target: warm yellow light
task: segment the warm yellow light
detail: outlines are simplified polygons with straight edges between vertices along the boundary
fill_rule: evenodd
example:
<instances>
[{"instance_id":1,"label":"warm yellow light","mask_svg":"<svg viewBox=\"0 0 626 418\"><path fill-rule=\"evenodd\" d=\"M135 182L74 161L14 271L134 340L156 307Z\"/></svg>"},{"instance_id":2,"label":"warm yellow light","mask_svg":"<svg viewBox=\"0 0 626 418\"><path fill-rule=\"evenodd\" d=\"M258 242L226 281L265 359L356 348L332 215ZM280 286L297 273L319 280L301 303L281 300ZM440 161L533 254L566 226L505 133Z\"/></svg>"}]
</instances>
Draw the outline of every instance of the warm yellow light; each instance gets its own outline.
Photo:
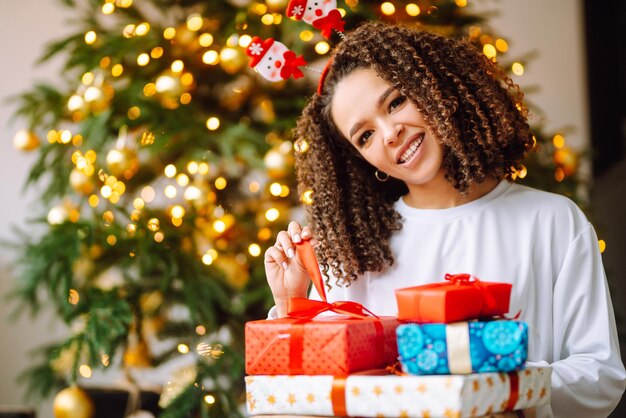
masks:
<instances>
[{"instance_id":1,"label":"warm yellow light","mask_svg":"<svg viewBox=\"0 0 626 418\"><path fill-rule=\"evenodd\" d=\"M140 210L144 208L145 206L145 202L142 198L138 197L134 199L133 204L134 208Z\"/></svg>"},{"instance_id":2,"label":"warm yellow light","mask_svg":"<svg viewBox=\"0 0 626 418\"><path fill-rule=\"evenodd\" d=\"M524 67L522 64L518 62L514 62L511 67L512 72L516 75L519 76L523 75L524 71Z\"/></svg>"},{"instance_id":3,"label":"warm yellow light","mask_svg":"<svg viewBox=\"0 0 626 418\"><path fill-rule=\"evenodd\" d=\"M199 174L205 175L209 173L209 165L205 162L203 162L199 164L198 169Z\"/></svg>"},{"instance_id":4,"label":"warm yellow light","mask_svg":"<svg viewBox=\"0 0 626 418\"><path fill-rule=\"evenodd\" d=\"M491 44L488 43L483 46L483 51L484 55L491 59L495 58L497 53L496 48Z\"/></svg>"},{"instance_id":5,"label":"warm yellow light","mask_svg":"<svg viewBox=\"0 0 626 418\"><path fill-rule=\"evenodd\" d=\"M563 169L559 167L555 171L554 177L557 182L561 182L564 180L565 176L564 170Z\"/></svg>"},{"instance_id":6,"label":"warm yellow light","mask_svg":"<svg viewBox=\"0 0 626 418\"><path fill-rule=\"evenodd\" d=\"M90 45L96 42L97 38L96 32L94 31L88 31L85 35L84 39L86 44Z\"/></svg>"},{"instance_id":7,"label":"warm yellow light","mask_svg":"<svg viewBox=\"0 0 626 418\"><path fill-rule=\"evenodd\" d=\"M71 141L72 137L72 135L71 131L67 130L64 130L60 132L60 139L63 144L67 144Z\"/></svg>"},{"instance_id":8,"label":"warm yellow light","mask_svg":"<svg viewBox=\"0 0 626 418\"><path fill-rule=\"evenodd\" d=\"M598 242L600 252L603 253L606 249L606 242L604 240L600 239Z\"/></svg>"},{"instance_id":9,"label":"warm yellow light","mask_svg":"<svg viewBox=\"0 0 626 418\"><path fill-rule=\"evenodd\" d=\"M84 364L79 367L79 372L82 377L86 378L90 378L92 376L92 372L91 368L88 365Z\"/></svg>"},{"instance_id":10,"label":"warm yellow light","mask_svg":"<svg viewBox=\"0 0 626 418\"><path fill-rule=\"evenodd\" d=\"M271 184L269 189L271 194L274 196L280 196L280 195L282 191L282 187L280 183L279 183L276 182Z\"/></svg>"},{"instance_id":11,"label":"warm yellow light","mask_svg":"<svg viewBox=\"0 0 626 418\"><path fill-rule=\"evenodd\" d=\"M191 94L187 93L183 93L180 98L180 103L184 105L188 104L191 102L192 98Z\"/></svg>"},{"instance_id":12,"label":"warm yellow light","mask_svg":"<svg viewBox=\"0 0 626 418\"><path fill-rule=\"evenodd\" d=\"M180 73L182 72L184 68L184 64L182 60L176 60L172 62L171 67L172 72L176 73Z\"/></svg>"},{"instance_id":13,"label":"warm yellow light","mask_svg":"<svg viewBox=\"0 0 626 418\"><path fill-rule=\"evenodd\" d=\"M565 144L565 137L561 134L555 134L553 138L553 145L558 149L562 148Z\"/></svg>"},{"instance_id":14,"label":"warm yellow light","mask_svg":"<svg viewBox=\"0 0 626 418\"><path fill-rule=\"evenodd\" d=\"M194 78L192 74L188 72L185 73L180 76L181 82L181 84L185 86L190 86L193 84L194 80Z\"/></svg>"},{"instance_id":15,"label":"warm yellow light","mask_svg":"<svg viewBox=\"0 0 626 418\"><path fill-rule=\"evenodd\" d=\"M164 51L162 47L158 46L156 47L155 47L151 50L150 54L152 58L157 59L163 56Z\"/></svg>"},{"instance_id":16,"label":"warm yellow light","mask_svg":"<svg viewBox=\"0 0 626 418\"><path fill-rule=\"evenodd\" d=\"M206 47L211 46L214 40L213 36L209 33L205 33L201 34L198 41L202 47Z\"/></svg>"},{"instance_id":17,"label":"warm yellow light","mask_svg":"<svg viewBox=\"0 0 626 418\"><path fill-rule=\"evenodd\" d=\"M219 118L215 117L209 117L206 122L206 127L210 130L214 130L218 129L220 125L220 121Z\"/></svg>"},{"instance_id":18,"label":"warm yellow light","mask_svg":"<svg viewBox=\"0 0 626 418\"><path fill-rule=\"evenodd\" d=\"M175 225L173 226L178 227L182 225L183 221L183 219L181 218L172 217L171 220L172 225Z\"/></svg>"},{"instance_id":19,"label":"warm yellow light","mask_svg":"<svg viewBox=\"0 0 626 418\"><path fill-rule=\"evenodd\" d=\"M207 265L211 265L213 262L214 261L212 256L209 254L207 253L202 256L202 260L203 264Z\"/></svg>"},{"instance_id":20,"label":"warm yellow light","mask_svg":"<svg viewBox=\"0 0 626 418\"><path fill-rule=\"evenodd\" d=\"M455 0L455 4L460 8L468 6L467 5L467 0Z\"/></svg>"},{"instance_id":21,"label":"warm yellow light","mask_svg":"<svg viewBox=\"0 0 626 418\"><path fill-rule=\"evenodd\" d=\"M110 363L110 359L109 355L105 354L102 354L101 359L102 364L106 367L108 367Z\"/></svg>"},{"instance_id":22,"label":"warm yellow light","mask_svg":"<svg viewBox=\"0 0 626 418\"><path fill-rule=\"evenodd\" d=\"M289 195L290 191L289 187L285 185L282 185L281 190L280 197L287 197Z\"/></svg>"},{"instance_id":23,"label":"warm yellow light","mask_svg":"<svg viewBox=\"0 0 626 418\"><path fill-rule=\"evenodd\" d=\"M176 29L172 27L168 27L164 29L163 35L164 39L170 40L174 38L176 35Z\"/></svg>"},{"instance_id":24,"label":"warm yellow light","mask_svg":"<svg viewBox=\"0 0 626 418\"><path fill-rule=\"evenodd\" d=\"M330 47L328 43L324 41L319 41L315 46L315 50L318 54L322 55L327 53L330 49Z\"/></svg>"},{"instance_id":25,"label":"warm yellow light","mask_svg":"<svg viewBox=\"0 0 626 418\"><path fill-rule=\"evenodd\" d=\"M381 12L386 15L391 15L395 13L395 6L390 2L383 2L381 6Z\"/></svg>"},{"instance_id":26,"label":"warm yellow light","mask_svg":"<svg viewBox=\"0 0 626 418\"><path fill-rule=\"evenodd\" d=\"M267 11L267 7L265 4L261 3L258 3L254 5L253 9L256 14L260 15L264 15Z\"/></svg>"},{"instance_id":27,"label":"warm yellow light","mask_svg":"<svg viewBox=\"0 0 626 418\"><path fill-rule=\"evenodd\" d=\"M176 180L179 185L183 187L187 186L189 183L189 178L186 174L182 173L176 177Z\"/></svg>"},{"instance_id":28,"label":"warm yellow light","mask_svg":"<svg viewBox=\"0 0 626 418\"><path fill-rule=\"evenodd\" d=\"M277 220L279 218L280 214L279 210L275 208L269 208L265 213L265 217L268 221L273 222Z\"/></svg>"},{"instance_id":29,"label":"warm yellow light","mask_svg":"<svg viewBox=\"0 0 626 418\"><path fill-rule=\"evenodd\" d=\"M406 11L408 15L414 17L419 15L420 13L420 9L418 5L414 3L410 3L406 5Z\"/></svg>"},{"instance_id":30,"label":"warm yellow light","mask_svg":"<svg viewBox=\"0 0 626 418\"><path fill-rule=\"evenodd\" d=\"M191 174L195 174L197 173L199 168L198 163L194 161L190 161L187 165L187 171Z\"/></svg>"},{"instance_id":31,"label":"warm yellow light","mask_svg":"<svg viewBox=\"0 0 626 418\"><path fill-rule=\"evenodd\" d=\"M137 106L133 106L128 110L127 115L130 120L135 120L141 116L141 111L139 107Z\"/></svg>"},{"instance_id":32,"label":"warm yellow light","mask_svg":"<svg viewBox=\"0 0 626 418\"><path fill-rule=\"evenodd\" d=\"M247 48L249 45L252 39L249 35L243 35L239 38L238 45L243 48Z\"/></svg>"},{"instance_id":33,"label":"warm yellow light","mask_svg":"<svg viewBox=\"0 0 626 418\"><path fill-rule=\"evenodd\" d=\"M99 198L97 195L93 194L88 198L88 202L91 207L97 207L99 203Z\"/></svg>"},{"instance_id":34,"label":"warm yellow light","mask_svg":"<svg viewBox=\"0 0 626 418\"><path fill-rule=\"evenodd\" d=\"M198 325L195 330L197 334L201 336L206 334L206 327L202 325Z\"/></svg>"},{"instance_id":35,"label":"warm yellow light","mask_svg":"<svg viewBox=\"0 0 626 418\"><path fill-rule=\"evenodd\" d=\"M141 194L141 198L147 203L149 203L153 201L156 196L156 192L151 186L147 186L142 189Z\"/></svg>"},{"instance_id":36,"label":"warm yellow light","mask_svg":"<svg viewBox=\"0 0 626 418\"><path fill-rule=\"evenodd\" d=\"M190 201L199 199L202 195L202 193L200 189L194 186L190 186L185 190L184 195L184 199Z\"/></svg>"},{"instance_id":37,"label":"warm yellow light","mask_svg":"<svg viewBox=\"0 0 626 418\"><path fill-rule=\"evenodd\" d=\"M111 61L110 57L106 56L100 60L99 64L101 68L106 68L110 65Z\"/></svg>"},{"instance_id":38,"label":"warm yellow light","mask_svg":"<svg viewBox=\"0 0 626 418\"><path fill-rule=\"evenodd\" d=\"M82 84L86 85L90 85L94 81L95 77L93 73L91 72L87 72L82 75L81 80Z\"/></svg>"},{"instance_id":39,"label":"warm yellow light","mask_svg":"<svg viewBox=\"0 0 626 418\"><path fill-rule=\"evenodd\" d=\"M266 25L270 25L274 23L274 16L271 14L266 14L262 16L261 21L262 23Z\"/></svg>"},{"instance_id":40,"label":"warm yellow light","mask_svg":"<svg viewBox=\"0 0 626 418\"><path fill-rule=\"evenodd\" d=\"M111 196L112 190L110 186L109 186L106 185L101 188L101 194L104 198L108 198Z\"/></svg>"},{"instance_id":41,"label":"warm yellow light","mask_svg":"<svg viewBox=\"0 0 626 418\"><path fill-rule=\"evenodd\" d=\"M106 240L109 245L114 246L116 244L117 240L117 238L113 235L108 235Z\"/></svg>"},{"instance_id":42,"label":"warm yellow light","mask_svg":"<svg viewBox=\"0 0 626 418\"><path fill-rule=\"evenodd\" d=\"M301 40L307 42L311 40L312 40L314 35L312 31L308 30L305 30L301 31L299 36Z\"/></svg>"},{"instance_id":43,"label":"warm yellow light","mask_svg":"<svg viewBox=\"0 0 626 418\"><path fill-rule=\"evenodd\" d=\"M209 394L204 397L204 400L207 404L211 405L215 403L215 397L212 395Z\"/></svg>"},{"instance_id":44,"label":"warm yellow light","mask_svg":"<svg viewBox=\"0 0 626 418\"><path fill-rule=\"evenodd\" d=\"M226 227L226 225L224 221L222 220L217 220L213 222L213 228L216 232L221 233L225 231Z\"/></svg>"},{"instance_id":45,"label":"warm yellow light","mask_svg":"<svg viewBox=\"0 0 626 418\"><path fill-rule=\"evenodd\" d=\"M496 49L501 52L506 52L508 49L508 43L503 39L500 38L496 40L495 45Z\"/></svg>"},{"instance_id":46,"label":"warm yellow light","mask_svg":"<svg viewBox=\"0 0 626 418\"><path fill-rule=\"evenodd\" d=\"M150 61L150 56L146 53L142 53L138 56L137 60L137 64L140 66L146 66Z\"/></svg>"},{"instance_id":47,"label":"warm yellow light","mask_svg":"<svg viewBox=\"0 0 626 418\"><path fill-rule=\"evenodd\" d=\"M156 92L156 87L155 83L149 83L144 86L143 92L145 96L149 97L153 96Z\"/></svg>"},{"instance_id":48,"label":"warm yellow light","mask_svg":"<svg viewBox=\"0 0 626 418\"><path fill-rule=\"evenodd\" d=\"M134 36L135 34L136 25L132 24L129 24L125 26L122 32L122 33L125 38L130 38Z\"/></svg>"},{"instance_id":49,"label":"warm yellow light","mask_svg":"<svg viewBox=\"0 0 626 418\"><path fill-rule=\"evenodd\" d=\"M219 176L221 177L216 178L214 183L217 190L223 190L227 185L227 180L223 177Z\"/></svg>"},{"instance_id":50,"label":"warm yellow light","mask_svg":"<svg viewBox=\"0 0 626 418\"><path fill-rule=\"evenodd\" d=\"M108 15L112 14L113 13L115 9L115 5L112 3L106 3L102 6L102 10L103 14Z\"/></svg>"},{"instance_id":51,"label":"warm yellow light","mask_svg":"<svg viewBox=\"0 0 626 418\"><path fill-rule=\"evenodd\" d=\"M201 29L203 24L203 19L201 15L197 14L191 14L187 19L187 28L191 31L197 31Z\"/></svg>"},{"instance_id":52,"label":"warm yellow light","mask_svg":"<svg viewBox=\"0 0 626 418\"><path fill-rule=\"evenodd\" d=\"M177 171L176 167L172 164L169 164L165 167L164 172L165 176L169 178L173 178L176 175Z\"/></svg>"},{"instance_id":53,"label":"warm yellow light","mask_svg":"<svg viewBox=\"0 0 626 418\"><path fill-rule=\"evenodd\" d=\"M164 239L164 234L160 231L155 233L154 238L155 242L159 243L163 241Z\"/></svg>"},{"instance_id":54,"label":"warm yellow light","mask_svg":"<svg viewBox=\"0 0 626 418\"><path fill-rule=\"evenodd\" d=\"M118 77L122 74L124 69L122 65L120 64L115 64L111 69L111 73L114 77Z\"/></svg>"},{"instance_id":55,"label":"warm yellow light","mask_svg":"<svg viewBox=\"0 0 626 418\"><path fill-rule=\"evenodd\" d=\"M173 206L170 212L172 217L177 218L183 218L185 214L185 210L182 206L178 205L174 205L176 206Z\"/></svg>"},{"instance_id":56,"label":"warm yellow light","mask_svg":"<svg viewBox=\"0 0 626 418\"><path fill-rule=\"evenodd\" d=\"M131 223L127 225L126 229L129 234L132 235L136 232L137 227L136 225Z\"/></svg>"},{"instance_id":57,"label":"warm yellow light","mask_svg":"<svg viewBox=\"0 0 626 418\"><path fill-rule=\"evenodd\" d=\"M259 182L253 181L249 184L248 188L251 193L256 193L260 190L260 186Z\"/></svg>"},{"instance_id":58,"label":"warm yellow light","mask_svg":"<svg viewBox=\"0 0 626 418\"><path fill-rule=\"evenodd\" d=\"M208 50L210 51L205 52L202 57L202 61L206 64L211 65L216 65L219 61L219 55L217 51L213 50Z\"/></svg>"},{"instance_id":59,"label":"warm yellow light","mask_svg":"<svg viewBox=\"0 0 626 418\"><path fill-rule=\"evenodd\" d=\"M155 218L152 218L148 221L147 225L148 229L154 232L158 231L160 227L160 223L159 219Z\"/></svg>"},{"instance_id":60,"label":"warm yellow light","mask_svg":"<svg viewBox=\"0 0 626 418\"><path fill-rule=\"evenodd\" d=\"M261 253L261 248L258 244L254 243L249 245L248 250L249 254L253 256L254 257L258 257Z\"/></svg>"},{"instance_id":61,"label":"warm yellow light","mask_svg":"<svg viewBox=\"0 0 626 418\"><path fill-rule=\"evenodd\" d=\"M147 22L143 22L136 27L135 32L136 35L141 36L145 35L149 32L150 28L150 24Z\"/></svg>"},{"instance_id":62,"label":"warm yellow light","mask_svg":"<svg viewBox=\"0 0 626 418\"><path fill-rule=\"evenodd\" d=\"M69 291L68 302L73 305L77 305L80 299L80 297L78 291L74 289L70 289Z\"/></svg>"},{"instance_id":63,"label":"warm yellow light","mask_svg":"<svg viewBox=\"0 0 626 418\"><path fill-rule=\"evenodd\" d=\"M164 188L164 192L165 196L171 199L175 198L177 194L177 190L176 187L172 185L169 185Z\"/></svg>"},{"instance_id":64,"label":"warm yellow light","mask_svg":"<svg viewBox=\"0 0 626 418\"><path fill-rule=\"evenodd\" d=\"M313 203L313 192L312 190L308 190L303 193L302 198L303 203L310 205Z\"/></svg>"},{"instance_id":65,"label":"warm yellow light","mask_svg":"<svg viewBox=\"0 0 626 418\"><path fill-rule=\"evenodd\" d=\"M181 354L186 354L190 352L189 347L185 344L181 344L183 343L179 344L177 348L178 350Z\"/></svg>"}]
</instances>

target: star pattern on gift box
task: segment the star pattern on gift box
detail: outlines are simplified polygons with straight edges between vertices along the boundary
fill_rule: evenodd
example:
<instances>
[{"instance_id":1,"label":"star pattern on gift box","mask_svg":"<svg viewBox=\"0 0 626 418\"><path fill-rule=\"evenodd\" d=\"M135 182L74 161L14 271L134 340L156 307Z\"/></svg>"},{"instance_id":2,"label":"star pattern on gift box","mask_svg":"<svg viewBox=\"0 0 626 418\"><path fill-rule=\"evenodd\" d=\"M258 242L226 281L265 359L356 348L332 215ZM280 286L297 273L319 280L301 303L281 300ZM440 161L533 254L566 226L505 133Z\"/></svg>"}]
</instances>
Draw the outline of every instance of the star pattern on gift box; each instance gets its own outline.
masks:
<instances>
[{"instance_id":1,"label":"star pattern on gift box","mask_svg":"<svg viewBox=\"0 0 626 418\"><path fill-rule=\"evenodd\" d=\"M543 399L546 395L547 393L546 388L542 388L540 392L540 396L539 394L540 399Z\"/></svg>"},{"instance_id":2,"label":"star pattern on gift box","mask_svg":"<svg viewBox=\"0 0 626 418\"><path fill-rule=\"evenodd\" d=\"M404 390L403 386L398 385L398 386L395 387L394 390L397 394L401 394L405 391Z\"/></svg>"},{"instance_id":3,"label":"star pattern on gift box","mask_svg":"<svg viewBox=\"0 0 626 418\"><path fill-rule=\"evenodd\" d=\"M373 389L373 393L378 396L380 396L383 392L382 388L380 386L376 385Z\"/></svg>"},{"instance_id":4,"label":"star pattern on gift box","mask_svg":"<svg viewBox=\"0 0 626 418\"><path fill-rule=\"evenodd\" d=\"M292 407L295 402L296 404L296 399L294 394L293 393L289 393L287 401Z\"/></svg>"},{"instance_id":5,"label":"star pattern on gift box","mask_svg":"<svg viewBox=\"0 0 626 418\"><path fill-rule=\"evenodd\" d=\"M485 413L485 415L488 415L493 413L493 406L490 405L487 409Z\"/></svg>"},{"instance_id":6,"label":"star pattern on gift box","mask_svg":"<svg viewBox=\"0 0 626 418\"><path fill-rule=\"evenodd\" d=\"M444 413L444 417L447 418L460 418L461 416L461 412L457 410L446 409Z\"/></svg>"},{"instance_id":7,"label":"star pattern on gift box","mask_svg":"<svg viewBox=\"0 0 626 418\"><path fill-rule=\"evenodd\" d=\"M531 400L533 396L533 391L530 387L527 392L527 400Z\"/></svg>"},{"instance_id":8,"label":"star pattern on gift box","mask_svg":"<svg viewBox=\"0 0 626 418\"><path fill-rule=\"evenodd\" d=\"M385 418L385 415L381 413L377 413L376 416L376 418Z\"/></svg>"},{"instance_id":9,"label":"star pattern on gift box","mask_svg":"<svg viewBox=\"0 0 626 418\"><path fill-rule=\"evenodd\" d=\"M472 408L471 413L471 417L477 417L478 415L478 406L477 408L476 406Z\"/></svg>"},{"instance_id":10,"label":"star pattern on gift box","mask_svg":"<svg viewBox=\"0 0 626 418\"><path fill-rule=\"evenodd\" d=\"M308 393L306 398L307 402L311 403L315 402L315 397L312 393Z\"/></svg>"},{"instance_id":11,"label":"star pattern on gift box","mask_svg":"<svg viewBox=\"0 0 626 418\"><path fill-rule=\"evenodd\" d=\"M274 395L271 395L267 397L267 401L270 405L274 405L276 403L276 399Z\"/></svg>"},{"instance_id":12,"label":"star pattern on gift box","mask_svg":"<svg viewBox=\"0 0 626 418\"><path fill-rule=\"evenodd\" d=\"M492 378L487 376L486 381L489 387L492 387L494 383Z\"/></svg>"},{"instance_id":13,"label":"star pattern on gift box","mask_svg":"<svg viewBox=\"0 0 626 418\"><path fill-rule=\"evenodd\" d=\"M422 410L422 414L423 418L431 418L430 411L428 410Z\"/></svg>"},{"instance_id":14,"label":"star pattern on gift box","mask_svg":"<svg viewBox=\"0 0 626 418\"><path fill-rule=\"evenodd\" d=\"M423 394L427 391L427 386L425 384L421 384L417 386L417 391Z\"/></svg>"},{"instance_id":15,"label":"star pattern on gift box","mask_svg":"<svg viewBox=\"0 0 626 418\"><path fill-rule=\"evenodd\" d=\"M508 405L508 400L505 400L500 406L500 410L504 411Z\"/></svg>"},{"instance_id":16,"label":"star pattern on gift box","mask_svg":"<svg viewBox=\"0 0 626 418\"><path fill-rule=\"evenodd\" d=\"M357 387L353 387L352 390L352 394L355 396L359 396L360 394L360 389Z\"/></svg>"},{"instance_id":17,"label":"star pattern on gift box","mask_svg":"<svg viewBox=\"0 0 626 418\"><path fill-rule=\"evenodd\" d=\"M399 416L399 418L409 418L409 415L407 411L405 410L401 410Z\"/></svg>"},{"instance_id":18,"label":"star pattern on gift box","mask_svg":"<svg viewBox=\"0 0 626 418\"><path fill-rule=\"evenodd\" d=\"M473 381L473 390L474 392L478 392L480 389L480 382L476 380L477 381Z\"/></svg>"},{"instance_id":19,"label":"star pattern on gift box","mask_svg":"<svg viewBox=\"0 0 626 418\"><path fill-rule=\"evenodd\" d=\"M250 412L253 412L256 407L256 402L253 396L250 392L246 392L246 398L248 406Z\"/></svg>"}]
</instances>

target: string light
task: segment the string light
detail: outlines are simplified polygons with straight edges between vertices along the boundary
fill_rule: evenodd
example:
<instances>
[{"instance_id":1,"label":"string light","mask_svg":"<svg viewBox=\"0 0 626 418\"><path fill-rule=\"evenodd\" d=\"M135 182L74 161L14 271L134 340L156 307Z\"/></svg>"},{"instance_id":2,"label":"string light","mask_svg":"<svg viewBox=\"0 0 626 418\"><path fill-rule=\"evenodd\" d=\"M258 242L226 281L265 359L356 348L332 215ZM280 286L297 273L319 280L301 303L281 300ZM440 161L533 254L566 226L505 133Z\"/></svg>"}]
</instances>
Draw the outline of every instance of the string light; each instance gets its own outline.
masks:
<instances>
[{"instance_id":1,"label":"string light","mask_svg":"<svg viewBox=\"0 0 626 418\"><path fill-rule=\"evenodd\" d=\"M185 344L181 344L183 343L177 345L179 346L177 347L178 351L182 354L186 354L190 351L188 346Z\"/></svg>"},{"instance_id":2,"label":"string light","mask_svg":"<svg viewBox=\"0 0 626 418\"><path fill-rule=\"evenodd\" d=\"M220 121L219 118L215 117L209 117L206 122L206 127L210 130L216 130L218 129L220 125Z\"/></svg>"},{"instance_id":3,"label":"string light","mask_svg":"<svg viewBox=\"0 0 626 418\"><path fill-rule=\"evenodd\" d=\"M258 257L261 253L261 249L259 245L255 243L249 245L248 250L249 254L254 257Z\"/></svg>"},{"instance_id":4,"label":"string light","mask_svg":"<svg viewBox=\"0 0 626 418\"><path fill-rule=\"evenodd\" d=\"M82 377L86 378L90 378L92 376L92 372L91 368L88 365L84 364L79 367L79 372Z\"/></svg>"},{"instance_id":5,"label":"string light","mask_svg":"<svg viewBox=\"0 0 626 418\"><path fill-rule=\"evenodd\" d=\"M204 47L208 47L213 44L214 38L210 33L204 33L202 34L201 34L198 40L200 46ZM251 39L248 35L244 35L247 37Z\"/></svg>"},{"instance_id":6,"label":"string light","mask_svg":"<svg viewBox=\"0 0 626 418\"><path fill-rule=\"evenodd\" d=\"M72 305L76 305L79 303L80 297L78 291L74 289L70 289L69 292L68 302Z\"/></svg>"},{"instance_id":7,"label":"string light","mask_svg":"<svg viewBox=\"0 0 626 418\"><path fill-rule=\"evenodd\" d=\"M565 144L565 139L563 135L561 134L555 134L553 138L553 145L558 149L563 148L563 147Z\"/></svg>"},{"instance_id":8,"label":"string light","mask_svg":"<svg viewBox=\"0 0 626 418\"><path fill-rule=\"evenodd\" d=\"M177 171L176 167L172 164L169 164L165 167L164 172L165 176L169 178L173 178L176 175Z\"/></svg>"},{"instance_id":9,"label":"string light","mask_svg":"<svg viewBox=\"0 0 626 418\"><path fill-rule=\"evenodd\" d=\"M86 44L91 45L95 43L97 39L97 35L95 31L88 31L85 35L84 39Z\"/></svg>"},{"instance_id":10,"label":"string light","mask_svg":"<svg viewBox=\"0 0 626 418\"><path fill-rule=\"evenodd\" d=\"M511 67L511 71L516 75L519 76L523 75L524 71L524 67L521 63L517 62L514 62Z\"/></svg>"},{"instance_id":11,"label":"string light","mask_svg":"<svg viewBox=\"0 0 626 418\"><path fill-rule=\"evenodd\" d=\"M143 22L137 26L135 30L135 34L138 36L143 36L147 34L149 32L150 28L150 24L147 22Z\"/></svg>"},{"instance_id":12,"label":"string light","mask_svg":"<svg viewBox=\"0 0 626 418\"><path fill-rule=\"evenodd\" d=\"M418 5L414 3L410 3L406 5L406 11L408 15L414 17L419 15L420 13L420 9Z\"/></svg>"},{"instance_id":13,"label":"string light","mask_svg":"<svg viewBox=\"0 0 626 418\"><path fill-rule=\"evenodd\" d=\"M206 327L205 327L202 325L198 325L195 330L198 335L202 336L206 334Z\"/></svg>"},{"instance_id":14,"label":"string light","mask_svg":"<svg viewBox=\"0 0 626 418\"><path fill-rule=\"evenodd\" d=\"M203 24L203 18L198 14L191 14L187 19L186 24L188 29L193 32L197 31L201 29Z\"/></svg>"},{"instance_id":15,"label":"string light","mask_svg":"<svg viewBox=\"0 0 626 418\"><path fill-rule=\"evenodd\" d=\"M386 15L391 15L395 13L395 7L392 3L388 2L385 2L381 4L381 12Z\"/></svg>"},{"instance_id":16,"label":"string light","mask_svg":"<svg viewBox=\"0 0 626 418\"><path fill-rule=\"evenodd\" d=\"M176 29L172 27L168 27L164 29L163 34L164 39L169 40L173 39L176 35Z\"/></svg>"},{"instance_id":17,"label":"string light","mask_svg":"<svg viewBox=\"0 0 626 418\"><path fill-rule=\"evenodd\" d=\"M204 400L207 404L211 405L215 403L215 397L212 395L209 394L204 397Z\"/></svg>"},{"instance_id":18,"label":"string light","mask_svg":"<svg viewBox=\"0 0 626 418\"><path fill-rule=\"evenodd\" d=\"M319 55L323 55L327 53L330 49L330 47L328 43L324 41L319 41L315 46L315 50Z\"/></svg>"}]
</instances>

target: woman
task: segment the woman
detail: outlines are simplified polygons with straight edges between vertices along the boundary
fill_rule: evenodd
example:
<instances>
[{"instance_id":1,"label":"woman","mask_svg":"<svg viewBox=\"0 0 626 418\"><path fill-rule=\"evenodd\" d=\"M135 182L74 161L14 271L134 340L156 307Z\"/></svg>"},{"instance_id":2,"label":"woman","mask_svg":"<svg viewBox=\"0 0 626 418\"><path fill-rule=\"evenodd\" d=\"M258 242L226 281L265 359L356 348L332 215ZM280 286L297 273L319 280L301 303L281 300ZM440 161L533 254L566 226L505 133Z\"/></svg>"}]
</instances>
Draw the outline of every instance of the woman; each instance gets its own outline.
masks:
<instances>
[{"instance_id":1,"label":"woman","mask_svg":"<svg viewBox=\"0 0 626 418\"><path fill-rule=\"evenodd\" d=\"M312 190L313 204L307 207L310 229L293 221L265 253L266 273L276 304L269 316L284 316L289 297L306 297L309 279L294 251L294 242L314 238L318 257L329 289L328 300L351 300L361 303L376 314L396 315L394 289L443 280L445 273L470 273L483 280L513 283L510 312L522 311L520 319L529 324L528 365L551 365L553 374L551 406L538 411L538 416L573 417L605 417L613 410L625 388L626 376L620 357L614 316L595 232L581 211L567 198L515 184L509 181L533 143L518 87L494 64L468 43L380 23L367 23L350 33L336 49L319 89L304 110L296 129L297 140L307 142L309 150L297 155L297 172L301 191Z\"/></svg>"}]
</instances>

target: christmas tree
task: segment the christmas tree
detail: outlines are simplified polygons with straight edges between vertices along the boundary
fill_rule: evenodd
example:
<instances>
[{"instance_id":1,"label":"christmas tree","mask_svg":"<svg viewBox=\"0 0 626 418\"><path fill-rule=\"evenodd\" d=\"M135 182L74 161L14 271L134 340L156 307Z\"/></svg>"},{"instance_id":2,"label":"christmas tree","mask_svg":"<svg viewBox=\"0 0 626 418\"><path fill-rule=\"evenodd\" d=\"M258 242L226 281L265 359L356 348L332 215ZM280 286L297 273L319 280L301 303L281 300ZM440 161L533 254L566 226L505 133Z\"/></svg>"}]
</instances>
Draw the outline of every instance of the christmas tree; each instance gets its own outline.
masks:
<instances>
[{"instance_id":1,"label":"christmas tree","mask_svg":"<svg viewBox=\"0 0 626 418\"><path fill-rule=\"evenodd\" d=\"M32 312L49 303L73 331L69 338L41 350L38 363L26 373L31 391L44 397L72 383L86 383L95 369L121 369L128 380L141 386L138 370L174 364L160 392L162 417L213 416L240 417L243 398L243 323L265 317L272 302L265 280L262 254L291 219L302 219L300 207L311 200L310 194L297 195L293 173L293 152L306 152L306 143L294 141L290 132L307 97L314 91L320 73L305 70L304 78L270 83L250 68L245 50L254 36L275 38L310 62L309 67L321 70L334 43L341 39L335 32L328 41L311 25L285 17L286 0L177 0L63 0L76 14L76 33L49 46L42 59L65 55L64 86L40 84L19 97L18 113L27 128L15 136L16 147L39 153L27 183L40 185L45 208L37 222L46 226L43 234L33 239L25 232L21 238L19 265L20 280L12 297ZM522 74L525 62L507 58L507 42L491 33L483 16L472 14L464 0L421 1L410 3L349 0L338 5L349 30L368 18L400 22L450 36L469 37L488 56L517 75ZM577 198L577 155L565 146L562 134L545 134L535 126L537 149L517 176L517 181ZM85 395L74 387L72 397Z\"/></svg>"}]
</instances>

